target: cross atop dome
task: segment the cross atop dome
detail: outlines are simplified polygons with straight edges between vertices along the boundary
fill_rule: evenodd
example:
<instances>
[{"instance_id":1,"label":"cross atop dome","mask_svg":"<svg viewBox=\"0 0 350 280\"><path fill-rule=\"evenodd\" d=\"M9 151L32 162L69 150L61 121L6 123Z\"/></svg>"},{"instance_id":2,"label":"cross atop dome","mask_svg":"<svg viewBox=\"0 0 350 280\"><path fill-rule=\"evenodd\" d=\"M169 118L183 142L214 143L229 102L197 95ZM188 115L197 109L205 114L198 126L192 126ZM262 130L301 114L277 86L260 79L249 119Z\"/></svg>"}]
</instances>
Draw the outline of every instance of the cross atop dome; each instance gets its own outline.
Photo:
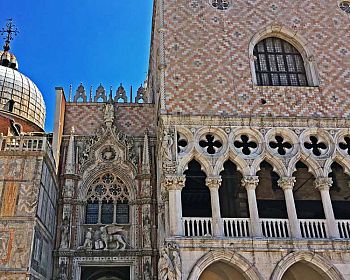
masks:
<instances>
[{"instance_id":1,"label":"cross atop dome","mask_svg":"<svg viewBox=\"0 0 350 280\"><path fill-rule=\"evenodd\" d=\"M5 40L5 44L3 47L5 52L10 50L10 43L13 39L19 32L19 30L15 26L13 23L12 17L11 19L8 19L8 20L5 27L0 30L0 34L2 35L6 35L2 38Z\"/></svg>"},{"instance_id":2,"label":"cross atop dome","mask_svg":"<svg viewBox=\"0 0 350 280\"><path fill-rule=\"evenodd\" d=\"M13 39L19 32L18 30L13 23L13 19L8 19L6 26L0 29L0 33L5 41L5 43L3 47L3 51L0 51L0 65L11 68L18 70L18 64L16 58L13 54L9 52L10 48L10 43Z\"/></svg>"}]
</instances>

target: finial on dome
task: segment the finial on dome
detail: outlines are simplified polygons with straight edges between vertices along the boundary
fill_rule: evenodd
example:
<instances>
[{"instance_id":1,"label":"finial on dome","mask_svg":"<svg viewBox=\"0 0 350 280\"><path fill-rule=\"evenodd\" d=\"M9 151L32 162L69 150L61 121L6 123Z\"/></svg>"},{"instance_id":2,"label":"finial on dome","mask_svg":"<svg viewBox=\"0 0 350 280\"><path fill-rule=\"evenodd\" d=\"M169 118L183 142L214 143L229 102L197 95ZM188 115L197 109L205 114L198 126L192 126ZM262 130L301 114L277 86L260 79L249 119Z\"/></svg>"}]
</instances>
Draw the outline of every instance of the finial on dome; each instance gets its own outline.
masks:
<instances>
[{"instance_id":1,"label":"finial on dome","mask_svg":"<svg viewBox=\"0 0 350 280\"><path fill-rule=\"evenodd\" d=\"M15 56L9 52L10 48L10 43L13 39L19 32L17 28L13 23L13 19L8 19L8 20L5 27L0 29L0 33L5 41L5 43L3 47L3 51L0 51L0 65L8 67L15 69L19 68L18 67L17 61Z\"/></svg>"},{"instance_id":2,"label":"finial on dome","mask_svg":"<svg viewBox=\"0 0 350 280\"><path fill-rule=\"evenodd\" d=\"M4 51L9 51L10 49L10 43L13 39L19 32L17 28L13 23L13 19L11 18L7 20L6 27L1 29L0 32L1 36L6 35L2 38L5 40L5 44L3 47Z\"/></svg>"}]
</instances>

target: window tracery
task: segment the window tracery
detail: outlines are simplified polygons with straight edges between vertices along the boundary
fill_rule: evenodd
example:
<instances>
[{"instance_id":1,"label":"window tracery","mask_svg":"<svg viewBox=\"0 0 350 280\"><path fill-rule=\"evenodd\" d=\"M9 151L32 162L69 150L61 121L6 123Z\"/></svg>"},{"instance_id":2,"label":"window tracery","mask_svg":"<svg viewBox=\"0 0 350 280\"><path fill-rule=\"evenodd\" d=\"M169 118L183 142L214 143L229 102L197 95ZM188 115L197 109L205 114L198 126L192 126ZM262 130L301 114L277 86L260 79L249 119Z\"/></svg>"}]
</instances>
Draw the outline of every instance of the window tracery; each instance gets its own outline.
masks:
<instances>
[{"instance_id":1,"label":"window tracery","mask_svg":"<svg viewBox=\"0 0 350 280\"><path fill-rule=\"evenodd\" d=\"M98 223L107 224L115 223L120 224L125 224L129 223L129 192L123 181L118 177L110 173L105 173L94 180L87 193L86 218L86 224L96 224Z\"/></svg>"},{"instance_id":2,"label":"window tracery","mask_svg":"<svg viewBox=\"0 0 350 280\"><path fill-rule=\"evenodd\" d=\"M342 1L339 6L341 10L347 13L348 14L350 14L350 2L348 1Z\"/></svg>"}]
</instances>

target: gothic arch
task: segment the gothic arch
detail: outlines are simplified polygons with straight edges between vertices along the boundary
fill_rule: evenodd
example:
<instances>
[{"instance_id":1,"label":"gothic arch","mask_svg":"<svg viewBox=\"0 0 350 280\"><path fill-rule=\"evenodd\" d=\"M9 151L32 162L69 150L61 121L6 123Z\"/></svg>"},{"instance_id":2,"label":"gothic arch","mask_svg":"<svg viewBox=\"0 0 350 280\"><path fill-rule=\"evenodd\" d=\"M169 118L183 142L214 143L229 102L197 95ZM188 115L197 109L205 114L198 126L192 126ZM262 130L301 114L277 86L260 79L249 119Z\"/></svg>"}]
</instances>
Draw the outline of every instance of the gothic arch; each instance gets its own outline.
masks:
<instances>
[{"instance_id":1,"label":"gothic arch","mask_svg":"<svg viewBox=\"0 0 350 280\"><path fill-rule=\"evenodd\" d=\"M188 163L193 160L195 160L201 165L201 169L205 172L207 176L209 176L214 173L213 172L213 168L209 161L207 157L202 154L198 153L194 148L192 152L183 157L180 161L178 165L177 170L178 174L184 174L184 173L188 168Z\"/></svg>"},{"instance_id":2,"label":"gothic arch","mask_svg":"<svg viewBox=\"0 0 350 280\"><path fill-rule=\"evenodd\" d=\"M217 161L214 168L213 175L219 175L222 170L223 172L224 167L223 167L225 162L229 160L233 162L237 167L237 169L242 175L243 176L247 176L251 175L251 170L247 163L243 158L239 156L230 149L228 153L227 152L225 156L220 157Z\"/></svg>"},{"instance_id":3,"label":"gothic arch","mask_svg":"<svg viewBox=\"0 0 350 280\"><path fill-rule=\"evenodd\" d=\"M308 170L315 178L322 177L323 172L322 168L318 162L310 157L309 155L305 155L304 153L300 152L300 153L293 157L290 161L288 165L287 172L287 176L289 177L293 176L293 174L296 170L295 166L296 164L299 160L303 161L303 163L307 165L308 169Z\"/></svg>"},{"instance_id":4,"label":"gothic arch","mask_svg":"<svg viewBox=\"0 0 350 280\"><path fill-rule=\"evenodd\" d=\"M287 170L285 166L281 160L276 157L273 156L268 153L264 152L263 156L259 157L255 160L254 161L251 168L252 170L252 174L250 175L256 175L256 174L260 169L260 164L264 161L266 161L272 165L273 169L273 171L277 173L280 177L282 177L286 176L287 172Z\"/></svg>"},{"instance_id":5,"label":"gothic arch","mask_svg":"<svg viewBox=\"0 0 350 280\"><path fill-rule=\"evenodd\" d=\"M340 273L333 265L329 260L315 253L309 252L293 252L284 257L276 266L271 276L270 280L281 280L285 272L293 265L298 262L303 262L311 264L322 274L328 277L333 280L345 280Z\"/></svg>"},{"instance_id":6,"label":"gothic arch","mask_svg":"<svg viewBox=\"0 0 350 280\"><path fill-rule=\"evenodd\" d=\"M307 40L295 30L289 28L285 26L279 25L269 25L254 34L250 41L248 50L249 54L253 84L256 85L257 84L257 80L255 72L254 57L253 53L255 45L262 40L271 37L277 37L286 41L293 45L297 49L301 55L303 59L304 63L309 86L319 86L319 78L317 73L315 60L315 56Z\"/></svg>"},{"instance_id":7,"label":"gothic arch","mask_svg":"<svg viewBox=\"0 0 350 280\"><path fill-rule=\"evenodd\" d=\"M216 262L221 261L231 265L242 273L247 279L252 280L262 280L263 278L259 273L257 269L245 258L239 254L234 252L226 251L211 251L206 254L197 261L189 275L188 280L198 280L204 270L212 264Z\"/></svg>"},{"instance_id":8,"label":"gothic arch","mask_svg":"<svg viewBox=\"0 0 350 280\"><path fill-rule=\"evenodd\" d=\"M335 162L336 162L343 167L344 171L344 173L350 176L350 162L343 156L338 152L336 152L332 158L327 159L324 166L323 173L324 177L327 177L331 171L331 165Z\"/></svg>"},{"instance_id":9,"label":"gothic arch","mask_svg":"<svg viewBox=\"0 0 350 280\"><path fill-rule=\"evenodd\" d=\"M105 173L109 172L116 175L118 177L123 181L128 189L130 196L130 200L133 201L136 197L136 185L135 187L132 178L121 168L116 167L118 166L107 166L99 165L95 170L87 172L85 172L86 176L81 182L79 182L77 195L78 199L83 200L85 199L89 186L90 186L95 178Z\"/></svg>"}]
</instances>

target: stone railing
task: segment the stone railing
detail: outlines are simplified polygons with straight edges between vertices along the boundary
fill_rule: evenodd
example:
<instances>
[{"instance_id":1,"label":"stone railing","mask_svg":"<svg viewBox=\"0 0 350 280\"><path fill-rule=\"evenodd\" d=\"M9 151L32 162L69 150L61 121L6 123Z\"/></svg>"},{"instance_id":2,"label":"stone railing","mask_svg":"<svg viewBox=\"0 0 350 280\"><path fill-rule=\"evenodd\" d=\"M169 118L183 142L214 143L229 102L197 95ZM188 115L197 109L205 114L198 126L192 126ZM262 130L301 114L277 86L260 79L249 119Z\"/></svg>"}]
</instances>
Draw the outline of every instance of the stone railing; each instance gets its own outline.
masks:
<instances>
[{"instance_id":1,"label":"stone railing","mask_svg":"<svg viewBox=\"0 0 350 280\"><path fill-rule=\"evenodd\" d=\"M260 219L262 230L264 237L269 238L288 238L289 236L289 224L288 219Z\"/></svg>"},{"instance_id":2,"label":"stone railing","mask_svg":"<svg viewBox=\"0 0 350 280\"><path fill-rule=\"evenodd\" d=\"M299 219L301 232L303 238L313 239L318 238L327 238L326 220L322 219Z\"/></svg>"},{"instance_id":3,"label":"stone railing","mask_svg":"<svg viewBox=\"0 0 350 280\"><path fill-rule=\"evenodd\" d=\"M337 220L338 227L340 235L340 238L344 238L349 239L350 237L350 220Z\"/></svg>"},{"instance_id":4,"label":"stone railing","mask_svg":"<svg viewBox=\"0 0 350 280\"><path fill-rule=\"evenodd\" d=\"M183 230L184 237L213 237L212 218L186 217L182 218ZM290 229L289 220L287 219L260 218L260 224L263 238L287 239L292 237ZM222 218L223 232L223 237L232 238L245 238L252 237L251 227L249 218ZM298 219L301 233L301 238L310 239L325 239L330 236L325 219ZM350 239L350 220L336 220L341 240L342 239Z\"/></svg>"},{"instance_id":5,"label":"stone railing","mask_svg":"<svg viewBox=\"0 0 350 280\"><path fill-rule=\"evenodd\" d=\"M51 146L46 137L47 136L38 136L22 135L20 136L5 136L0 137L0 151L7 151L30 152L28 151L37 152L46 152L51 161L54 163L54 160L52 152Z\"/></svg>"},{"instance_id":6,"label":"stone railing","mask_svg":"<svg viewBox=\"0 0 350 280\"><path fill-rule=\"evenodd\" d=\"M201 236L202 237L212 236L212 231L213 233L212 226L212 218L189 218L185 217L187 218L183 218L183 231L185 236L197 237Z\"/></svg>"},{"instance_id":7,"label":"stone railing","mask_svg":"<svg viewBox=\"0 0 350 280\"><path fill-rule=\"evenodd\" d=\"M224 228L224 233L226 237L248 237L250 236L250 232L249 228L250 220L249 218L223 218Z\"/></svg>"}]
</instances>

